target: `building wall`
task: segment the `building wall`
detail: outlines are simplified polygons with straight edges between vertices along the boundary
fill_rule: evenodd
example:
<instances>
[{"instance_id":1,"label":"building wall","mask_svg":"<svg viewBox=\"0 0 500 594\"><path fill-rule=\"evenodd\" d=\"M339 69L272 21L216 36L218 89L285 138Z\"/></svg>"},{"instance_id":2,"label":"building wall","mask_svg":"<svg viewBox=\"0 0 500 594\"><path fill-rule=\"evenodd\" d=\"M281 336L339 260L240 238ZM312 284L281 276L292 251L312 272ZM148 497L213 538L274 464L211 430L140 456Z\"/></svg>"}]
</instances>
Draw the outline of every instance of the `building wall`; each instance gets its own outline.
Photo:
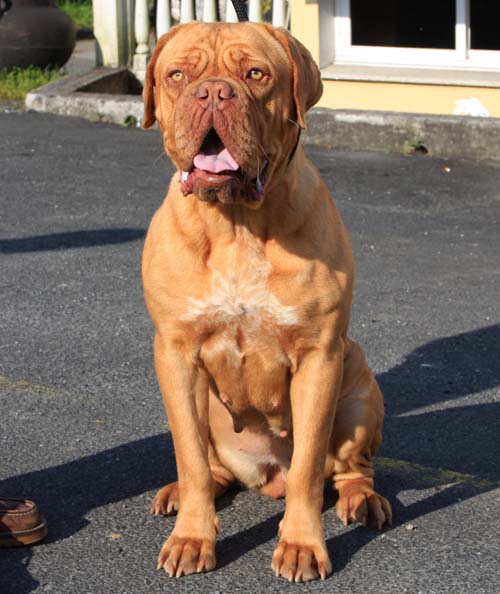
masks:
<instances>
[{"instance_id":1,"label":"building wall","mask_svg":"<svg viewBox=\"0 0 500 594\"><path fill-rule=\"evenodd\" d=\"M319 6L318 2L305 0L290 0L291 12L290 28L292 34L304 44L308 48L316 62L319 63Z\"/></svg>"},{"instance_id":2,"label":"building wall","mask_svg":"<svg viewBox=\"0 0 500 594\"><path fill-rule=\"evenodd\" d=\"M468 86L434 85L417 84L329 80L324 80L324 92L318 106L334 109L351 109L391 111L430 114L453 115L457 100L476 98L488 111L491 117L500 117L500 89Z\"/></svg>"},{"instance_id":3,"label":"building wall","mask_svg":"<svg viewBox=\"0 0 500 594\"><path fill-rule=\"evenodd\" d=\"M500 117L500 73L497 87L449 84L432 84L365 81L359 80L324 80L324 93L318 106L334 109L350 109L375 110L447 115L453 114L458 100L477 98L493 117ZM315 60L319 63L320 49L319 40L320 18L319 3L314 0L291 0L291 31L311 52Z\"/></svg>"}]
</instances>

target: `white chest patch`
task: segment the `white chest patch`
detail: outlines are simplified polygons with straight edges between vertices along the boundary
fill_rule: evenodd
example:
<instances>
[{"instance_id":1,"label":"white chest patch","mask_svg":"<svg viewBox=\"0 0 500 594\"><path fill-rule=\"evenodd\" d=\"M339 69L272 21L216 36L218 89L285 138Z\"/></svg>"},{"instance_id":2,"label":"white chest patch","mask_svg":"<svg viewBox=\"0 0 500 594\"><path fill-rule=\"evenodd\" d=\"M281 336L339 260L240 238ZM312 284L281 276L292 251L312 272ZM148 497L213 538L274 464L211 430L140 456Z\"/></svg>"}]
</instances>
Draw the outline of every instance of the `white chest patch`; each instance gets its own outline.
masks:
<instances>
[{"instance_id":1,"label":"white chest patch","mask_svg":"<svg viewBox=\"0 0 500 594\"><path fill-rule=\"evenodd\" d=\"M201 320L211 326L228 325L238 322L249 329L255 330L263 324L270 324L278 326L292 326L298 323L296 308L283 305L270 291L267 283L271 266L266 262L259 262L256 266L255 261L252 266L233 274L228 279L215 269L212 273L212 283L210 295L205 299L188 298L188 307L181 320L195 322Z\"/></svg>"}]
</instances>

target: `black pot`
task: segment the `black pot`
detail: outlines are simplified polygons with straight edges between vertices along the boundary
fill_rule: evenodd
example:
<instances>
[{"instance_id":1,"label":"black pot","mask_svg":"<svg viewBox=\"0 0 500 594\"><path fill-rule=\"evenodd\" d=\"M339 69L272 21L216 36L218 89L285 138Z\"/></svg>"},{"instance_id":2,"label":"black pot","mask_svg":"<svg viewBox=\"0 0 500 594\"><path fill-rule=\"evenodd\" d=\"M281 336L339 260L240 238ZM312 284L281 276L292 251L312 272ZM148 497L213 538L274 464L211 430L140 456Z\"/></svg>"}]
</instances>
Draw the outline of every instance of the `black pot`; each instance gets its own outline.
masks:
<instances>
[{"instance_id":1,"label":"black pot","mask_svg":"<svg viewBox=\"0 0 500 594\"><path fill-rule=\"evenodd\" d=\"M0 19L0 68L26 67L32 65L40 67L53 66L60 67L65 64L71 55L75 45L75 28L73 22L64 12L57 8L52 0L13 0L11 8L6 11Z\"/></svg>"}]
</instances>

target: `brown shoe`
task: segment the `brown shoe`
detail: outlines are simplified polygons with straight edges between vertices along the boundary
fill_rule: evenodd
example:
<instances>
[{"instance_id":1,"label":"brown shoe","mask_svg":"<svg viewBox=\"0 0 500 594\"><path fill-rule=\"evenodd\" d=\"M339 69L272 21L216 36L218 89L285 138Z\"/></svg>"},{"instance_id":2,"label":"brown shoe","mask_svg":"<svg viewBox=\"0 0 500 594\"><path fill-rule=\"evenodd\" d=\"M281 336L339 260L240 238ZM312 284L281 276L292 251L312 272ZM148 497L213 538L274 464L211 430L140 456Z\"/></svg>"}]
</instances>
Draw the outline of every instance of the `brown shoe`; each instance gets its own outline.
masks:
<instances>
[{"instance_id":1,"label":"brown shoe","mask_svg":"<svg viewBox=\"0 0 500 594\"><path fill-rule=\"evenodd\" d=\"M47 535L47 525L40 512L37 506L33 501L27 500L7 498L0 498L0 547L14 547L32 544L41 540Z\"/></svg>"}]
</instances>

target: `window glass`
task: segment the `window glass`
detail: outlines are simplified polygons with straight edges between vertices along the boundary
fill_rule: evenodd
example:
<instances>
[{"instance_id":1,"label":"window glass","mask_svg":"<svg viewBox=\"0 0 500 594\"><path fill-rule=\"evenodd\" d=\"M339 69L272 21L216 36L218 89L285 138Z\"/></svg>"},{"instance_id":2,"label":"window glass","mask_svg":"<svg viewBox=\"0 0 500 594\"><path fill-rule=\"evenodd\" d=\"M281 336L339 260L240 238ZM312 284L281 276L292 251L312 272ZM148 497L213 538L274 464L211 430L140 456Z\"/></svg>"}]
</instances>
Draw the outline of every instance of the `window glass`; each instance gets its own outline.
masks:
<instances>
[{"instance_id":1,"label":"window glass","mask_svg":"<svg viewBox=\"0 0 500 594\"><path fill-rule=\"evenodd\" d=\"M471 0L470 7L471 29L471 45L472 49L496 50L500 50L500 0Z\"/></svg>"},{"instance_id":2,"label":"window glass","mask_svg":"<svg viewBox=\"0 0 500 594\"><path fill-rule=\"evenodd\" d=\"M385 0L381 1L369 0L351 0L352 45L359 45L451 49L455 49L455 0ZM491 4L500 3L500 0L491 0Z\"/></svg>"}]
</instances>

